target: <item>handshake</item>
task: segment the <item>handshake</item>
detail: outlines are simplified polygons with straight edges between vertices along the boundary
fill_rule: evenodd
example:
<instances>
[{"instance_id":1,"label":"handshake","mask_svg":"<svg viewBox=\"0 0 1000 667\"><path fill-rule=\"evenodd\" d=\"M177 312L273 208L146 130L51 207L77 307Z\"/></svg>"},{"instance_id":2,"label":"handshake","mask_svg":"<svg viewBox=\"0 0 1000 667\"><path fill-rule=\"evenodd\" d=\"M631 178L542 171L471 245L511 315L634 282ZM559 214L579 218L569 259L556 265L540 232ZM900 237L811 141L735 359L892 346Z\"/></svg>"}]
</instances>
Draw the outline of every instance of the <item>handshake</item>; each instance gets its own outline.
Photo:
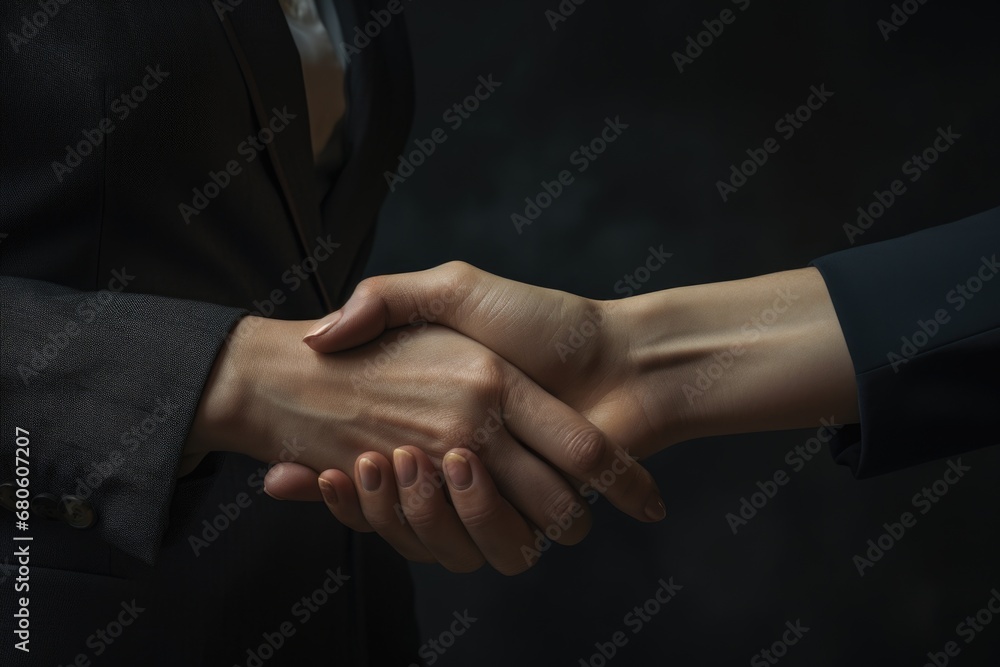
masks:
<instances>
[{"instance_id":1,"label":"handshake","mask_svg":"<svg viewBox=\"0 0 1000 667\"><path fill-rule=\"evenodd\" d=\"M853 366L824 282L815 269L795 270L746 280L680 288L605 303L503 279L455 261L427 271L366 279L342 308L317 322L243 318L212 368L182 459L182 475L210 451L241 452L262 461L276 461L281 442L295 438L301 452L294 462L279 462L266 477L266 491L277 499L324 501L339 521L358 531L376 531L409 560L440 563L454 572L473 571L486 562L504 574L522 573L537 561L540 537L569 546L582 540L591 525L589 506L601 495L626 514L644 523L664 519L666 511L655 481L639 461L675 443L709 435L807 426L832 413L841 423L858 419Z\"/></svg>"}]
</instances>

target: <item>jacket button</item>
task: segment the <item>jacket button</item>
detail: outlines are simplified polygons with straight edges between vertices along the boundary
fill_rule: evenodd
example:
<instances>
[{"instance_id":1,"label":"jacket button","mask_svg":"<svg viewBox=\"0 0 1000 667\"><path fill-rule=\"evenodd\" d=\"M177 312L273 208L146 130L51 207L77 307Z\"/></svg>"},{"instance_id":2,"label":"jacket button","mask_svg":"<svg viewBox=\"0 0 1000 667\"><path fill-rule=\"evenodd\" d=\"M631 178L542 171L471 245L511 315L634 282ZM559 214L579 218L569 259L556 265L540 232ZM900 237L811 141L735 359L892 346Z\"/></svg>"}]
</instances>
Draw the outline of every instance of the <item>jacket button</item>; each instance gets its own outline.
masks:
<instances>
[{"instance_id":1,"label":"jacket button","mask_svg":"<svg viewBox=\"0 0 1000 667\"><path fill-rule=\"evenodd\" d=\"M11 482L0 484L0 506L12 512L16 511L16 486L12 483Z\"/></svg>"},{"instance_id":2,"label":"jacket button","mask_svg":"<svg viewBox=\"0 0 1000 667\"><path fill-rule=\"evenodd\" d=\"M59 501L55 496L47 493L40 493L31 500L30 506L33 514L36 516L51 520L61 519L62 515L60 510Z\"/></svg>"},{"instance_id":3,"label":"jacket button","mask_svg":"<svg viewBox=\"0 0 1000 667\"><path fill-rule=\"evenodd\" d=\"M83 529L89 528L96 523L96 513L90 504L77 496L65 495L62 497L61 510L61 516L66 523L72 527Z\"/></svg>"}]
</instances>

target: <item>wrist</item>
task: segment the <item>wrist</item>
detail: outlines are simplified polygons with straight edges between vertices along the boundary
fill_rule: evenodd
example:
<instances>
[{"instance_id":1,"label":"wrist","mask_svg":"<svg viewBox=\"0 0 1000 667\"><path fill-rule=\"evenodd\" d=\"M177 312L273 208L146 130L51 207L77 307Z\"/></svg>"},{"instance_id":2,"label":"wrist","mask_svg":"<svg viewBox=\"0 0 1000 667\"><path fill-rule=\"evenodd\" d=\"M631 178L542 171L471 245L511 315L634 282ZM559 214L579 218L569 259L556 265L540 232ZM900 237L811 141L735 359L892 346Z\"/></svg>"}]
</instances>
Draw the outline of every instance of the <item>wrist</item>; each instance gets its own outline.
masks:
<instances>
[{"instance_id":1,"label":"wrist","mask_svg":"<svg viewBox=\"0 0 1000 667\"><path fill-rule=\"evenodd\" d=\"M853 366L823 279L815 269L801 269L736 281L686 287L626 300L630 335L630 364L644 393L651 397L652 407L662 413L661 421L676 434L671 442L712 435L807 427L825 418L844 423L858 420Z\"/></svg>"},{"instance_id":2,"label":"wrist","mask_svg":"<svg viewBox=\"0 0 1000 667\"><path fill-rule=\"evenodd\" d=\"M270 461L276 434L272 433L273 423L254 403L265 379L274 380L277 372L283 366L284 352L301 339L301 332L312 322L287 322L248 315L240 320L222 345L207 379L192 425L182 459L199 460L208 453L217 451L240 453L262 461Z\"/></svg>"}]
</instances>

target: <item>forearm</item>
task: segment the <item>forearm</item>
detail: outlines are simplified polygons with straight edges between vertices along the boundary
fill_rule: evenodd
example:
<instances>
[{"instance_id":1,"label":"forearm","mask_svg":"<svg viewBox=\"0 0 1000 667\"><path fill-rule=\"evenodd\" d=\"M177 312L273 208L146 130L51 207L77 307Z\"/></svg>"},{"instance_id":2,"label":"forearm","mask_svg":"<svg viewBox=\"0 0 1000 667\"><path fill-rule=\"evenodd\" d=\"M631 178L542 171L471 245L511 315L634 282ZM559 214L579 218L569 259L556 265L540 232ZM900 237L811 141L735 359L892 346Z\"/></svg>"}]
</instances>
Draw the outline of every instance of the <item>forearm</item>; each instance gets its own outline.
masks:
<instances>
[{"instance_id":1,"label":"forearm","mask_svg":"<svg viewBox=\"0 0 1000 667\"><path fill-rule=\"evenodd\" d=\"M823 279L815 269L807 268L736 281L679 288L619 301L615 317L626 324L620 330L627 336L630 364L647 415L654 428L662 425L667 441L656 439L659 447L683 440L712 435L808 427L825 417L841 424L858 421L854 367Z\"/></svg>"}]
</instances>

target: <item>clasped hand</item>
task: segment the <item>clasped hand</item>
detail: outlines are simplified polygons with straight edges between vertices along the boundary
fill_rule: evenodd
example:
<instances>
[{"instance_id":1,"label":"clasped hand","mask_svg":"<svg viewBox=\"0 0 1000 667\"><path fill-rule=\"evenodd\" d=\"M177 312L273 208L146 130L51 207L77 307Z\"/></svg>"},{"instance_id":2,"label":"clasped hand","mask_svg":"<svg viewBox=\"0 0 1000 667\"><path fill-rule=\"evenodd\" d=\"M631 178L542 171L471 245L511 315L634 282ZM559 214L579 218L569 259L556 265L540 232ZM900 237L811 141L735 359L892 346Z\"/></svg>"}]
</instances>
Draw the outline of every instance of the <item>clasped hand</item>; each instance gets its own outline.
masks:
<instances>
[{"instance_id":1,"label":"clasped hand","mask_svg":"<svg viewBox=\"0 0 1000 667\"><path fill-rule=\"evenodd\" d=\"M641 521L659 521L666 514L654 481L634 457L656 437L644 404L630 390L627 338L607 312L614 302L602 304L568 294L503 280L458 262L424 272L367 279L342 309L313 324L304 339L302 364L322 367L330 383L350 385L350 391L291 391L279 400L319 428L301 437L326 447L310 447L303 459L274 467L267 477L267 492L281 499L324 500L338 520L357 531L376 531L409 560L440 563L452 571L471 571L486 561L502 573L515 574L533 566L537 531L562 544L578 543L590 529L589 504L601 494L622 511ZM321 409L329 412L322 421L307 418Z\"/></svg>"},{"instance_id":2,"label":"clasped hand","mask_svg":"<svg viewBox=\"0 0 1000 667\"><path fill-rule=\"evenodd\" d=\"M469 571L487 562L503 573L517 573L533 565L538 531L564 545L579 542L590 528L589 502L601 494L622 511L641 521L658 521L666 512L649 472L636 462L674 443L706 436L814 426L822 418L838 424L859 421L855 369L824 280L814 267L734 281L684 287L602 302L505 280L458 262L426 271L364 280L343 308L314 323L244 317L215 361L181 458L181 475L210 451L236 451L263 461L276 461L282 440L296 440L297 460L275 466L265 479L266 491L280 500L323 500L342 522L359 531L377 531L408 559L439 562L455 571Z\"/></svg>"}]
</instances>

